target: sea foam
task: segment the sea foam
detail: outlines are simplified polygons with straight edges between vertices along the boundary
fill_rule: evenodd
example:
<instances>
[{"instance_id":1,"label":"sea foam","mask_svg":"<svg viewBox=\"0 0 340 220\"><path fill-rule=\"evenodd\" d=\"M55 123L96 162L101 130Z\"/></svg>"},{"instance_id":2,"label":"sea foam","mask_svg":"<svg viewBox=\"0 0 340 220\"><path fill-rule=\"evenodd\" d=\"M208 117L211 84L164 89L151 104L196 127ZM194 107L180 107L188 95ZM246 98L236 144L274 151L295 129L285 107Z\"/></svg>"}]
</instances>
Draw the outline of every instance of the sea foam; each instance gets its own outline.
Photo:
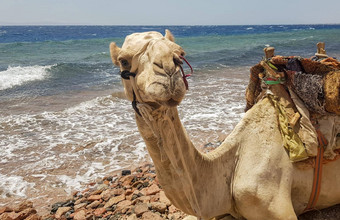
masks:
<instances>
[{"instance_id":1,"label":"sea foam","mask_svg":"<svg viewBox=\"0 0 340 220\"><path fill-rule=\"evenodd\" d=\"M10 176L2 175L0 172L0 180L1 178L0 185L0 197L4 198L12 196L25 197L26 197L26 192L27 188L31 188L35 185L34 183L30 183L24 180L23 178L24 177L12 175L14 176Z\"/></svg>"},{"instance_id":2,"label":"sea foam","mask_svg":"<svg viewBox=\"0 0 340 220\"><path fill-rule=\"evenodd\" d=\"M22 66L13 67L9 66L6 71L1 71L0 74L0 90L3 90L11 88L15 86L23 85L24 84L31 81L42 80L46 78L49 75L48 72L52 66L51 65L47 66L43 66L33 65L35 66L20 67Z\"/></svg>"}]
</instances>

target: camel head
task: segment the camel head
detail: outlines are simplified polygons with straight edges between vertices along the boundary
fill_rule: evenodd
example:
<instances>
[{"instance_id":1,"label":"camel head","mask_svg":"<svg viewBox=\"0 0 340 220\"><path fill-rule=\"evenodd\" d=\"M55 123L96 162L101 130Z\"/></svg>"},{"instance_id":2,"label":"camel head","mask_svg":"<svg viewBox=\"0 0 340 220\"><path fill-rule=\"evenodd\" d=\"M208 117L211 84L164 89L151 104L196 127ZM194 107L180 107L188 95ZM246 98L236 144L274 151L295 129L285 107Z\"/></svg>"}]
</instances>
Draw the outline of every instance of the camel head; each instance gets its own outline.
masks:
<instances>
[{"instance_id":1,"label":"camel head","mask_svg":"<svg viewBox=\"0 0 340 220\"><path fill-rule=\"evenodd\" d=\"M119 67L121 72L127 72L136 74L135 77L130 77L130 80L122 79L126 96L131 102L133 99L133 91L138 94L142 102L150 104L152 106L161 106L170 107L177 106L183 98L186 92L186 87L182 77L180 66L182 64L180 56L184 56L184 50L174 42L174 37L167 29L165 36L157 32L134 33L126 37L121 49L113 41L110 45L110 51L112 60L115 65ZM132 84L131 80L135 80L135 90Z\"/></svg>"}]
</instances>

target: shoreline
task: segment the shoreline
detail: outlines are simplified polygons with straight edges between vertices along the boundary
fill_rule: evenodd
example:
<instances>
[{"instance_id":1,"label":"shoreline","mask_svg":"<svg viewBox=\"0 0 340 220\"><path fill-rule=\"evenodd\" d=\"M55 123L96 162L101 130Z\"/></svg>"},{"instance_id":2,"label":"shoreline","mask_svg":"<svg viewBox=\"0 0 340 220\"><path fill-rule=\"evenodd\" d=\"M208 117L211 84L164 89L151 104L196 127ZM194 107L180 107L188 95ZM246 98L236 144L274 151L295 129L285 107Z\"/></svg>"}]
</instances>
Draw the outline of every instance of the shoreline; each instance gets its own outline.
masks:
<instances>
[{"instance_id":1,"label":"shoreline","mask_svg":"<svg viewBox=\"0 0 340 220\"><path fill-rule=\"evenodd\" d=\"M96 182L89 183L80 191L76 191L64 198L60 198L48 204L44 201L35 201L28 199L23 200L21 203L16 205L0 206L0 220L5 219L24 219L37 220L44 219L48 220L57 219L122 219L126 220L147 219L168 219L177 220L186 219L187 215L175 207L167 198L159 183L156 175L155 168L152 162L143 162L131 169L123 169L107 176ZM298 220L326 220L337 219L340 214L340 204L321 210L310 211L299 216ZM208 145L207 150L208 152L210 147Z\"/></svg>"},{"instance_id":2,"label":"shoreline","mask_svg":"<svg viewBox=\"0 0 340 220\"><path fill-rule=\"evenodd\" d=\"M17 203L25 198L17 198L26 194L28 198L47 201L53 203L57 199L67 198L68 193L78 188L85 187L87 182L91 182L108 174L127 168L133 163L147 161L151 161L135 123L133 110L130 102L126 101L123 90L116 91L117 87L109 90L97 91L88 91L76 93L74 98L68 97L63 104L59 106L65 96L39 97L33 104L41 101L43 108L34 105L33 109L25 107L25 103L6 107L9 115L3 117L3 132L0 136L4 137L1 166L1 174L5 177L0 185L0 206ZM223 140L225 135L229 134L232 129L239 119L244 107L243 89L245 85L245 74L248 78L248 67L240 67L238 68L225 68L208 72L209 73L198 72L189 81L190 90L179 108L183 123L196 146L201 149L208 143ZM49 106L51 101L60 107ZM222 86L226 84L232 85L226 89ZM215 82L216 77L223 79ZM209 105L204 104L209 98ZM201 104L197 108L197 102Z\"/></svg>"},{"instance_id":3,"label":"shoreline","mask_svg":"<svg viewBox=\"0 0 340 220\"><path fill-rule=\"evenodd\" d=\"M153 164L150 162L144 162L140 165L130 169L124 169L105 177L98 181L89 183L80 191L75 191L70 195L56 199L48 204L44 201L36 201L28 199L23 200L20 204L0 207L0 219L11 219L7 216L21 216L25 213L31 213L25 219L95 219L99 218L112 219L136 219L140 218L147 219L183 219L186 215L172 205L165 195L158 182ZM19 208L25 206L27 209Z\"/></svg>"}]
</instances>

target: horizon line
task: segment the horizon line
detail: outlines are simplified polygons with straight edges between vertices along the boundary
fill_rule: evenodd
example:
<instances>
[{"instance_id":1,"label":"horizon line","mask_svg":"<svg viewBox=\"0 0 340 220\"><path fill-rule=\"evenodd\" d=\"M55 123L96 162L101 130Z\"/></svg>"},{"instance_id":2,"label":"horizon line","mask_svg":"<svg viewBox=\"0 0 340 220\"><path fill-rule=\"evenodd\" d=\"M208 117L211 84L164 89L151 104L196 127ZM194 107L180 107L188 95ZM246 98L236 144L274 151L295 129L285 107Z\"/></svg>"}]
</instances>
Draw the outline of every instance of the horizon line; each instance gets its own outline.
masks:
<instances>
[{"instance_id":1,"label":"horizon line","mask_svg":"<svg viewBox=\"0 0 340 220\"><path fill-rule=\"evenodd\" d=\"M270 26L291 25L340 25L340 23L292 23L272 24L61 24L53 23L47 24L49 23L39 24L12 24L6 23L8 24L1 24L0 22L0 26Z\"/></svg>"}]
</instances>

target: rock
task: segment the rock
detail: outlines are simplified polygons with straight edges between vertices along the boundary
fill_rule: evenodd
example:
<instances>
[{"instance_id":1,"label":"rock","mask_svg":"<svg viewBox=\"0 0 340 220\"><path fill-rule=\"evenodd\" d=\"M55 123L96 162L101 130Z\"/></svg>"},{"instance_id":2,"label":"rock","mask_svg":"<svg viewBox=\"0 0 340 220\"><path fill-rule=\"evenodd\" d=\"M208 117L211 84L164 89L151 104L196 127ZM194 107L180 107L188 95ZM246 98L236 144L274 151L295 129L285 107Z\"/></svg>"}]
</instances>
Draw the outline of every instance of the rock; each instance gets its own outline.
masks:
<instances>
[{"instance_id":1,"label":"rock","mask_svg":"<svg viewBox=\"0 0 340 220\"><path fill-rule=\"evenodd\" d=\"M102 193L102 191L106 190L107 188L108 190L108 184L102 183L104 184L100 184L97 188L100 192L101 191L100 193Z\"/></svg>"},{"instance_id":2,"label":"rock","mask_svg":"<svg viewBox=\"0 0 340 220\"><path fill-rule=\"evenodd\" d=\"M103 215L106 211L106 210L103 206L102 208L98 208L94 211L94 215L98 217Z\"/></svg>"},{"instance_id":3,"label":"rock","mask_svg":"<svg viewBox=\"0 0 340 220\"><path fill-rule=\"evenodd\" d=\"M81 192L83 193L83 194L91 190L89 189L91 188L87 188Z\"/></svg>"},{"instance_id":4,"label":"rock","mask_svg":"<svg viewBox=\"0 0 340 220\"><path fill-rule=\"evenodd\" d=\"M74 202L76 201L72 200L66 200L68 201L64 202L62 206L65 207L73 207L74 206Z\"/></svg>"},{"instance_id":5,"label":"rock","mask_svg":"<svg viewBox=\"0 0 340 220\"><path fill-rule=\"evenodd\" d=\"M152 173L147 173L143 176L150 180L153 180L156 176L156 174Z\"/></svg>"},{"instance_id":6,"label":"rock","mask_svg":"<svg viewBox=\"0 0 340 220\"><path fill-rule=\"evenodd\" d=\"M86 214L85 210L81 210L77 212L76 212L73 218L75 220L85 220L86 218Z\"/></svg>"},{"instance_id":7,"label":"rock","mask_svg":"<svg viewBox=\"0 0 340 220\"><path fill-rule=\"evenodd\" d=\"M104 180L103 183L104 184L108 186L110 185L110 181L106 180Z\"/></svg>"},{"instance_id":8,"label":"rock","mask_svg":"<svg viewBox=\"0 0 340 220\"><path fill-rule=\"evenodd\" d=\"M167 198L164 192L165 191L160 191L159 196L159 201L167 205L168 206L172 205L171 204L170 200Z\"/></svg>"},{"instance_id":9,"label":"rock","mask_svg":"<svg viewBox=\"0 0 340 220\"><path fill-rule=\"evenodd\" d=\"M123 186L127 186L131 184L132 180L136 177L130 175L129 176L125 176L120 179L120 181L121 181Z\"/></svg>"},{"instance_id":10,"label":"rock","mask_svg":"<svg viewBox=\"0 0 340 220\"><path fill-rule=\"evenodd\" d=\"M144 188L149 186L149 182L144 182L143 185Z\"/></svg>"},{"instance_id":11,"label":"rock","mask_svg":"<svg viewBox=\"0 0 340 220\"><path fill-rule=\"evenodd\" d=\"M173 214L175 220L176 219L182 219L182 215L183 216L185 215L181 212L177 212Z\"/></svg>"},{"instance_id":12,"label":"rock","mask_svg":"<svg viewBox=\"0 0 340 220\"><path fill-rule=\"evenodd\" d=\"M18 218L19 219L25 219L29 216L37 213L37 211L35 209L31 208L26 208L26 209L20 212ZM33 202L32 205L33 207Z\"/></svg>"},{"instance_id":13,"label":"rock","mask_svg":"<svg viewBox=\"0 0 340 220\"><path fill-rule=\"evenodd\" d=\"M149 211L147 212L146 212L142 215L142 219L145 220L151 220L149 219L156 220L163 220L163 218L159 215L155 213L153 213Z\"/></svg>"},{"instance_id":14,"label":"rock","mask_svg":"<svg viewBox=\"0 0 340 220\"><path fill-rule=\"evenodd\" d=\"M57 211L56 210L55 218L59 219L63 215L70 210L71 210L71 207L59 207Z\"/></svg>"},{"instance_id":15,"label":"rock","mask_svg":"<svg viewBox=\"0 0 340 220\"><path fill-rule=\"evenodd\" d=\"M122 170L122 174L121 172L122 176L131 175L131 170Z\"/></svg>"},{"instance_id":16,"label":"rock","mask_svg":"<svg viewBox=\"0 0 340 220\"><path fill-rule=\"evenodd\" d=\"M76 211L80 209L85 208L87 205L87 203L81 203L79 204L78 204L74 206L74 210Z\"/></svg>"},{"instance_id":17,"label":"rock","mask_svg":"<svg viewBox=\"0 0 340 220\"><path fill-rule=\"evenodd\" d=\"M7 207L0 207L0 215L5 212L11 212L14 210L12 208L5 206Z\"/></svg>"},{"instance_id":18,"label":"rock","mask_svg":"<svg viewBox=\"0 0 340 220\"><path fill-rule=\"evenodd\" d=\"M150 201L151 202L158 202L159 200L159 193L156 194L151 196Z\"/></svg>"},{"instance_id":19,"label":"rock","mask_svg":"<svg viewBox=\"0 0 340 220\"><path fill-rule=\"evenodd\" d=\"M131 194L126 196L126 200L132 201L133 195Z\"/></svg>"},{"instance_id":20,"label":"rock","mask_svg":"<svg viewBox=\"0 0 340 220\"><path fill-rule=\"evenodd\" d=\"M20 219L18 218L20 215L20 214L13 211L14 212L7 212L3 213L0 217L1 217L0 219L3 220L16 220Z\"/></svg>"},{"instance_id":21,"label":"rock","mask_svg":"<svg viewBox=\"0 0 340 220\"><path fill-rule=\"evenodd\" d=\"M103 190L101 190L97 188L95 190L90 193L90 195L96 195L101 194Z\"/></svg>"},{"instance_id":22,"label":"rock","mask_svg":"<svg viewBox=\"0 0 340 220\"><path fill-rule=\"evenodd\" d=\"M101 203L99 200L97 200L95 201L85 207L88 209L94 209L98 207Z\"/></svg>"},{"instance_id":23,"label":"rock","mask_svg":"<svg viewBox=\"0 0 340 220\"><path fill-rule=\"evenodd\" d=\"M125 194L125 190L121 188L117 188L119 189L115 189L114 188L113 193L115 196Z\"/></svg>"},{"instance_id":24,"label":"rock","mask_svg":"<svg viewBox=\"0 0 340 220\"><path fill-rule=\"evenodd\" d=\"M140 193L144 195L147 195L147 190L149 189L146 188L144 188L140 190Z\"/></svg>"},{"instance_id":25,"label":"rock","mask_svg":"<svg viewBox=\"0 0 340 220\"><path fill-rule=\"evenodd\" d=\"M87 185L92 186L96 185L96 182L92 182Z\"/></svg>"},{"instance_id":26,"label":"rock","mask_svg":"<svg viewBox=\"0 0 340 220\"><path fill-rule=\"evenodd\" d=\"M112 211L108 211L101 217L104 219L110 219L108 218L107 217L113 214L113 212Z\"/></svg>"},{"instance_id":27,"label":"rock","mask_svg":"<svg viewBox=\"0 0 340 220\"><path fill-rule=\"evenodd\" d=\"M133 194L133 190L131 189L127 189L125 192L126 197L128 195L129 195Z\"/></svg>"},{"instance_id":28,"label":"rock","mask_svg":"<svg viewBox=\"0 0 340 220\"><path fill-rule=\"evenodd\" d=\"M23 201L23 202L19 204L18 208L17 208L13 211L17 212L20 212L28 208L33 208L33 202L29 201Z\"/></svg>"},{"instance_id":29,"label":"rock","mask_svg":"<svg viewBox=\"0 0 340 220\"><path fill-rule=\"evenodd\" d=\"M156 211L162 213L164 213L167 207L166 204L159 202L152 202L151 204L151 208Z\"/></svg>"},{"instance_id":30,"label":"rock","mask_svg":"<svg viewBox=\"0 0 340 220\"><path fill-rule=\"evenodd\" d=\"M180 211L173 205L171 205L171 207L170 205L168 209L170 214L174 213L178 211Z\"/></svg>"},{"instance_id":31,"label":"rock","mask_svg":"<svg viewBox=\"0 0 340 220\"><path fill-rule=\"evenodd\" d=\"M124 200L122 201L117 204L116 211L120 211L126 208L132 204L131 201L127 200Z\"/></svg>"},{"instance_id":32,"label":"rock","mask_svg":"<svg viewBox=\"0 0 340 220\"><path fill-rule=\"evenodd\" d=\"M149 171L150 167L148 166L146 166L142 168L142 172L145 173L148 171Z\"/></svg>"},{"instance_id":33,"label":"rock","mask_svg":"<svg viewBox=\"0 0 340 220\"><path fill-rule=\"evenodd\" d=\"M133 204L144 203L149 203L150 201L150 196L143 196L136 198L133 202Z\"/></svg>"},{"instance_id":34,"label":"rock","mask_svg":"<svg viewBox=\"0 0 340 220\"><path fill-rule=\"evenodd\" d=\"M146 194L147 195L154 195L159 192L160 192L160 188L155 184L153 184L147 189Z\"/></svg>"},{"instance_id":35,"label":"rock","mask_svg":"<svg viewBox=\"0 0 340 220\"><path fill-rule=\"evenodd\" d=\"M108 189L104 191L99 195L101 195L103 200L106 201L110 199L114 194L113 192L115 191L111 189Z\"/></svg>"},{"instance_id":36,"label":"rock","mask_svg":"<svg viewBox=\"0 0 340 220\"><path fill-rule=\"evenodd\" d=\"M106 181L111 182L113 180L113 176L107 176L103 178L104 182Z\"/></svg>"},{"instance_id":37,"label":"rock","mask_svg":"<svg viewBox=\"0 0 340 220\"><path fill-rule=\"evenodd\" d=\"M97 194L98 195L90 195L92 196L88 197L88 201L94 201L99 200L103 197L102 196Z\"/></svg>"},{"instance_id":38,"label":"rock","mask_svg":"<svg viewBox=\"0 0 340 220\"><path fill-rule=\"evenodd\" d=\"M92 213L88 213L90 214L87 214L85 218L88 220L96 219L94 215Z\"/></svg>"},{"instance_id":39,"label":"rock","mask_svg":"<svg viewBox=\"0 0 340 220\"><path fill-rule=\"evenodd\" d=\"M140 216L144 213L148 211L148 205L145 203L140 203L136 205L134 209L135 214L138 216Z\"/></svg>"},{"instance_id":40,"label":"rock","mask_svg":"<svg viewBox=\"0 0 340 220\"><path fill-rule=\"evenodd\" d=\"M81 198L77 200L76 200L74 204L75 205L79 205L77 204L83 203L88 200L85 198Z\"/></svg>"},{"instance_id":41,"label":"rock","mask_svg":"<svg viewBox=\"0 0 340 220\"><path fill-rule=\"evenodd\" d=\"M35 214L31 215L24 219L27 220L41 220L42 219L38 214Z\"/></svg>"},{"instance_id":42,"label":"rock","mask_svg":"<svg viewBox=\"0 0 340 220\"><path fill-rule=\"evenodd\" d=\"M137 214L133 214L129 216L128 215L127 220L138 220L137 216L135 215Z\"/></svg>"},{"instance_id":43,"label":"rock","mask_svg":"<svg viewBox=\"0 0 340 220\"><path fill-rule=\"evenodd\" d=\"M124 217L123 219L120 213L117 213L110 217L110 220L119 220L124 219Z\"/></svg>"},{"instance_id":44,"label":"rock","mask_svg":"<svg viewBox=\"0 0 340 220\"><path fill-rule=\"evenodd\" d=\"M113 205L118 203L119 202L124 200L125 199L125 195L123 193L122 195L111 198L104 206L104 208L107 208L112 206Z\"/></svg>"},{"instance_id":45,"label":"rock","mask_svg":"<svg viewBox=\"0 0 340 220\"><path fill-rule=\"evenodd\" d=\"M127 206L121 209L120 212L120 213L125 214L128 212L131 213L132 206L130 205L128 206ZM119 210L118 211L119 213Z\"/></svg>"},{"instance_id":46,"label":"rock","mask_svg":"<svg viewBox=\"0 0 340 220\"><path fill-rule=\"evenodd\" d=\"M58 203L54 203L52 206L51 213L56 213L56 212L59 208L63 206L64 202L56 202Z\"/></svg>"}]
</instances>

